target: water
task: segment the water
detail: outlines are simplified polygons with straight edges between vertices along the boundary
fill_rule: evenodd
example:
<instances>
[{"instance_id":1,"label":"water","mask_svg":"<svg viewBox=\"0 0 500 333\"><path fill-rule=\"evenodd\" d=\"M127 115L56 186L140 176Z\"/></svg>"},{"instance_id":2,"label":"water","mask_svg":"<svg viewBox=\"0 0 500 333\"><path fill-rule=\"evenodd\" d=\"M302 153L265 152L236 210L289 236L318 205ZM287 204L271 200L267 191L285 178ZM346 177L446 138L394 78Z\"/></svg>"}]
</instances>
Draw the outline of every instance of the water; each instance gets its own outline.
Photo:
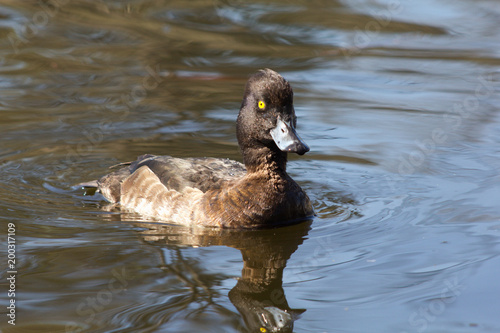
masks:
<instances>
[{"instance_id":1,"label":"water","mask_svg":"<svg viewBox=\"0 0 500 333\"><path fill-rule=\"evenodd\" d=\"M0 161L1 248L7 249L8 222L15 224L16 254L16 326L8 324L7 250L2 275L2 332L258 332L266 325L302 332L498 332L500 245L500 98L499 7L497 1L287 1L259 2L231 1L105 1L53 0L48 2L3 0L0 4ZM290 157L289 172L310 195L318 215L314 220L298 226L262 231L193 231L183 227L148 223L73 188L73 184L94 179L106 173L109 166L145 153L190 156L240 157L234 133L234 124L247 76L265 66L281 72L294 86L299 133L312 149L307 155Z\"/></svg>"}]
</instances>

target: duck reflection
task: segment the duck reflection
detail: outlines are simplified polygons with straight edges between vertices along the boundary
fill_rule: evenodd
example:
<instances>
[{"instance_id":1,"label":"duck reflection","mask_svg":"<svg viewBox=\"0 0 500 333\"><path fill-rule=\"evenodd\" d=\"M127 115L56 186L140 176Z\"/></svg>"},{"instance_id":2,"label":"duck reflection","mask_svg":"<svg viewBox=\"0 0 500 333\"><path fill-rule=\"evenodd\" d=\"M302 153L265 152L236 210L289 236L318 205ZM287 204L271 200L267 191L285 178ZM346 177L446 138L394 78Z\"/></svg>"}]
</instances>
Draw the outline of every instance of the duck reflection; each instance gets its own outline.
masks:
<instances>
[{"instance_id":1,"label":"duck reflection","mask_svg":"<svg viewBox=\"0 0 500 333\"><path fill-rule=\"evenodd\" d=\"M246 330L250 332L292 332L294 322L305 309L293 309L289 307L282 285L283 281L283 271L289 258L303 241L309 231L311 220L295 225L276 229L239 231L233 230L209 229L198 229L160 224L140 224L148 229L141 232L144 241L156 244L174 246L175 255L168 265L164 257L165 251L162 251L163 269L176 275L188 285L193 284L186 276L186 271L182 265L182 255L181 246L198 247L221 245L235 248L241 251L243 262L243 267L241 275L235 287L230 290L229 295L230 300L240 313L246 326Z\"/></svg>"}]
</instances>

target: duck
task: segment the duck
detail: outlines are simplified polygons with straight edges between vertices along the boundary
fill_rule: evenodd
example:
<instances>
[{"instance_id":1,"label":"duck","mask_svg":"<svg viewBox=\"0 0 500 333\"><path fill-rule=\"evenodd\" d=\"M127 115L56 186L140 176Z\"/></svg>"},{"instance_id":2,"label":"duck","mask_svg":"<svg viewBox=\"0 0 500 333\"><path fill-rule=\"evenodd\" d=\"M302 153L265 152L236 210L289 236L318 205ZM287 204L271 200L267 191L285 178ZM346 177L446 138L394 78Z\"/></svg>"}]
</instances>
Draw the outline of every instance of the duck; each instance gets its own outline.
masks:
<instances>
[{"instance_id":1,"label":"duck","mask_svg":"<svg viewBox=\"0 0 500 333\"><path fill-rule=\"evenodd\" d=\"M236 136L243 159L243 163L227 159L207 157L201 158L180 158L169 156L159 156L148 154L140 156L133 162L121 164L119 169L102 177L95 182L97 189L108 202L119 204L122 210L132 211L153 219L183 225L222 228L262 228L288 225L311 219L315 215L312 204L307 194L286 172L287 159L288 153L304 154L311 149L298 135L296 129L297 120L293 103L293 91L290 84L282 75L271 69L262 69L250 76L246 84L242 102L236 122Z\"/></svg>"}]
</instances>

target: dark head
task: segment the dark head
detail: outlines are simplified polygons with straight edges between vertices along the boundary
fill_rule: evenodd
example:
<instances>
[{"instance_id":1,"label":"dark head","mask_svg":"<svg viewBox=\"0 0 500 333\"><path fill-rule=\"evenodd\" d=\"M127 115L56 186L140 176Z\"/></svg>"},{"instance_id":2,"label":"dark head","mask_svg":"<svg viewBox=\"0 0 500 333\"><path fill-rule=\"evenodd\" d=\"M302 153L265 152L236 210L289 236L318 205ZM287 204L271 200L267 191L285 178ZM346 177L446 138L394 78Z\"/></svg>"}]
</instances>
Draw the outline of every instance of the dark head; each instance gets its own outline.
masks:
<instances>
[{"instance_id":1,"label":"dark head","mask_svg":"<svg viewBox=\"0 0 500 333\"><path fill-rule=\"evenodd\" d=\"M237 139L243 154L244 161L247 168L254 163L258 163L257 159L259 155L271 153L282 158L286 164L286 154L289 152L301 155L309 151L309 147L303 142L295 131L296 119L293 103L293 91L288 82L278 73L269 69L259 71L250 77L246 86L242 104L237 121Z\"/></svg>"}]
</instances>

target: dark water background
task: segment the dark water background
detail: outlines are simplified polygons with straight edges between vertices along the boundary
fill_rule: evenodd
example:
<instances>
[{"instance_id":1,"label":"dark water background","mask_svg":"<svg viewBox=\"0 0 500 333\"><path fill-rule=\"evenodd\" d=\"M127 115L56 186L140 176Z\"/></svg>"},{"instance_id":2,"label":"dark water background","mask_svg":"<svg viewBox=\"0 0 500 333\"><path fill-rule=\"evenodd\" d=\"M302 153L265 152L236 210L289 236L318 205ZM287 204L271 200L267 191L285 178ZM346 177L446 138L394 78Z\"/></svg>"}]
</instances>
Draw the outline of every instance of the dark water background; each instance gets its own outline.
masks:
<instances>
[{"instance_id":1,"label":"dark water background","mask_svg":"<svg viewBox=\"0 0 500 333\"><path fill-rule=\"evenodd\" d=\"M0 328L4 332L234 332L272 332L272 317L283 325L294 324L294 332L500 332L500 2L493 0L221 1L94 1L72 0L28 1L0 0L0 244L3 254ZM145 223L139 216L123 214L71 186L104 175L110 165L131 160L142 153L240 158L233 127L247 77L264 66L280 71L294 86L299 133L312 149L305 157L292 156L288 171L310 195L318 215L310 224L272 230L239 232L195 231L180 227ZM16 326L7 324L7 223L16 225Z\"/></svg>"}]
</instances>

